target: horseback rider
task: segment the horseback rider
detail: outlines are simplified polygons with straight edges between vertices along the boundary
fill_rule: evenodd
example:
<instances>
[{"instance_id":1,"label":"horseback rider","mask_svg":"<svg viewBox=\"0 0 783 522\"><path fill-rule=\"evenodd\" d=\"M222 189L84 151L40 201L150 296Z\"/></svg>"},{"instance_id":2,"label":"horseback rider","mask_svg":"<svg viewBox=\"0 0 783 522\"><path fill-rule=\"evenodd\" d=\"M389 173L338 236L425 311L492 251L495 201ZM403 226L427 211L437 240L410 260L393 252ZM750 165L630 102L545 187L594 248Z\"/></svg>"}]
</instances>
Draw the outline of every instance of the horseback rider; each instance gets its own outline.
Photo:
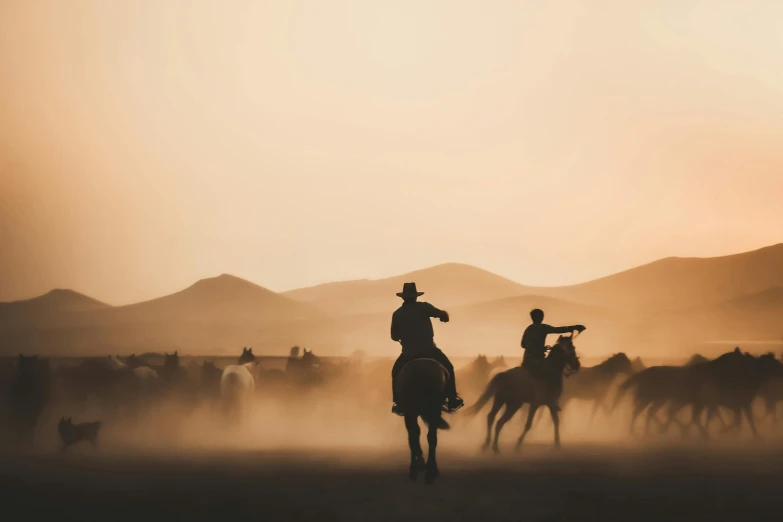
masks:
<instances>
[{"instance_id":1,"label":"horseback rider","mask_svg":"<svg viewBox=\"0 0 783 522\"><path fill-rule=\"evenodd\" d=\"M393 398L394 402L392 412L403 416L402 408L398 404L395 386L397 376L406 363L416 358L430 358L436 360L447 370L448 378L445 389L449 410L454 411L463 406L464 402L457 394L453 366L445 354L434 344L434 333L430 318L437 318L442 322L449 322L449 316L447 312L439 309L426 302L420 302L416 299L424 293L417 291L415 282L404 283L402 292L395 294L403 299L403 304L393 313L391 327L391 339L402 344L402 352L394 364L392 371Z\"/></svg>"},{"instance_id":2,"label":"horseback rider","mask_svg":"<svg viewBox=\"0 0 783 522\"><path fill-rule=\"evenodd\" d=\"M521 342L521 346L525 350L523 358L522 366L528 368L533 372L546 373L545 365L540 364L545 358L548 347L545 345L547 335L552 334L561 334L576 331L581 332L585 330L585 326L579 325L556 327L543 323L544 313L541 309L534 309L529 313L533 323L525 329Z\"/></svg>"}]
</instances>

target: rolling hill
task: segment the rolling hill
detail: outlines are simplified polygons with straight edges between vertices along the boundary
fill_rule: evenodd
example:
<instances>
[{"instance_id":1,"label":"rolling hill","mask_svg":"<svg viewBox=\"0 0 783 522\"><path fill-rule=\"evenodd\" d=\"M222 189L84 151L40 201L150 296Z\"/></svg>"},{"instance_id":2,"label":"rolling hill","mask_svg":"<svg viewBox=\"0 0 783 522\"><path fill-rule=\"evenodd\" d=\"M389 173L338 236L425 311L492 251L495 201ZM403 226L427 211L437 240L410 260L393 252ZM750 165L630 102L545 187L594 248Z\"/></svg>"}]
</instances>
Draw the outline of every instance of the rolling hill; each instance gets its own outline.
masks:
<instances>
[{"instance_id":1,"label":"rolling hill","mask_svg":"<svg viewBox=\"0 0 783 522\"><path fill-rule=\"evenodd\" d=\"M61 323L70 317L87 312L110 309L110 306L97 300L72 290L62 289L55 289L45 294L31 299L0 303L0 328L6 327L53 326Z\"/></svg>"},{"instance_id":2,"label":"rolling hill","mask_svg":"<svg viewBox=\"0 0 783 522\"><path fill-rule=\"evenodd\" d=\"M67 309L63 307L23 306L23 302L11 303L13 310L24 308L27 312L23 321L10 318L0 326L0 353L23 351L56 354L86 354L179 349L195 353L215 353L246 345L251 338L265 344L276 338L288 344L298 329L289 325L306 320L316 320L325 314L317 308L298 302L242 279L225 274L217 277L201 280L179 292L149 301L120 307L75 305Z\"/></svg>"},{"instance_id":3,"label":"rolling hill","mask_svg":"<svg viewBox=\"0 0 783 522\"><path fill-rule=\"evenodd\" d=\"M572 286L538 289L540 293L569 300L642 313L700 306L710 306L745 295L760 292L783 285L783 243L748 252L712 258L694 258L670 257L599 279Z\"/></svg>"},{"instance_id":4,"label":"rolling hill","mask_svg":"<svg viewBox=\"0 0 783 522\"><path fill-rule=\"evenodd\" d=\"M419 290L425 292L424 301L431 295L438 307L451 308L472 303L497 299L528 293L530 288L482 269L464 264L448 263L392 277L375 280L357 280L331 283L288 291L284 295L302 302L315 305L334 315L377 313L393 311L402 302L395 294L401 290L404 282L415 281Z\"/></svg>"}]
</instances>

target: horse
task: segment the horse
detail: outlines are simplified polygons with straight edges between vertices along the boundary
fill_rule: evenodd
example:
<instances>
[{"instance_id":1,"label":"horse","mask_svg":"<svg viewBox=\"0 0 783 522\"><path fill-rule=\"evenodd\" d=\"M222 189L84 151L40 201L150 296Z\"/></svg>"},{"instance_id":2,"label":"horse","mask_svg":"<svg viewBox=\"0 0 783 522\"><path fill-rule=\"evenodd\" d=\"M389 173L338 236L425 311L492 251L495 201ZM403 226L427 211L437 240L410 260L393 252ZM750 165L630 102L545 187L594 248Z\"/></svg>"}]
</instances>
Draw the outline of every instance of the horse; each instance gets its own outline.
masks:
<instances>
[{"instance_id":1,"label":"horse","mask_svg":"<svg viewBox=\"0 0 783 522\"><path fill-rule=\"evenodd\" d=\"M403 408L405 425L408 435L408 440L411 456L409 475L410 480L416 480L420 471L425 470L425 484L432 484L439 475L436 457L436 451L438 439L437 434L438 429L449 429L449 425L442 417L442 410L445 399L445 387L448 377L446 369L438 362L432 359L423 358L412 360L403 366L396 382L399 405ZM423 452L420 441L419 417L428 427L427 439L429 448L426 463L423 457Z\"/></svg>"},{"instance_id":2,"label":"horse","mask_svg":"<svg viewBox=\"0 0 783 522\"><path fill-rule=\"evenodd\" d=\"M709 438L708 429L710 421L716 415L722 420L718 411L719 407L726 407L734 411L734 423L724 427L724 431L728 429L739 429L743 412L747 418L753 434L758 436L751 410L752 402L764 383L769 379L783 375L783 365L771 354L755 357L736 348L733 352L725 353L716 359L679 366L654 366L632 376L620 386L615 402L615 407L626 392L633 390L635 403L630 428L632 434L635 420L640 413L648 407L646 432L648 432L650 420L654 419L660 426L660 432L666 431L679 411L688 406L692 407L690 425L696 426L703 438ZM655 415L660 408L668 403L667 420L664 425ZM700 418L706 408L707 414L706 423L702 426ZM688 426L680 424L684 434Z\"/></svg>"},{"instance_id":3,"label":"horse","mask_svg":"<svg viewBox=\"0 0 783 522\"><path fill-rule=\"evenodd\" d=\"M302 357L298 358L295 354L298 350L295 353L293 348L292 353L288 359L285 370L287 375L293 378L296 383L303 386L318 385L323 383L323 378L319 371L321 367L321 359L311 351L304 349Z\"/></svg>"},{"instance_id":4,"label":"horse","mask_svg":"<svg viewBox=\"0 0 783 522\"><path fill-rule=\"evenodd\" d=\"M711 361L686 367L686 377L678 395L670 401L669 418L686 405L692 405L692 414L691 423L697 427L704 438L709 438L707 428L712 417L718 413L718 407L726 407L734 413L734 421L731 425L725 426L723 432L731 429L740 430L743 412L754 437L759 438L752 412L752 403L762 386L771 379L783 377L783 365L771 352L757 357L747 353L742 353L738 346L734 351L726 353ZM700 420L701 412L707 408L706 427L701 425Z\"/></svg>"},{"instance_id":5,"label":"horse","mask_svg":"<svg viewBox=\"0 0 783 522\"><path fill-rule=\"evenodd\" d=\"M558 404L559 398L562 392L564 375L570 375L580 370L580 363L573 346L573 335L561 335L542 364L552 373L551 377L540 376L523 366L513 368L498 374L493 378L475 404L465 411L471 416L479 412L491 397L495 400L487 417L487 433L483 448L488 448L490 444L492 429L497 414L504 405L506 410L497 422L492 448L495 453L499 453L498 439L502 428L526 402L530 405L525 427L516 444L516 450L520 449L526 435L532 426L535 414L539 407L545 405L549 408L554 426L555 449L560 447Z\"/></svg>"},{"instance_id":6,"label":"horse","mask_svg":"<svg viewBox=\"0 0 783 522\"><path fill-rule=\"evenodd\" d=\"M31 444L34 438L34 434L40 415L51 397L52 377L50 365L48 359L39 359L37 355L27 356L20 354L16 374L10 383L9 392L9 409L11 424L13 426L17 444L24 446Z\"/></svg>"},{"instance_id":7,"label":"horse","mask_svg":"<svg viewBox=\"0 0 783 522\"><path fill-rule=\"evenodd\" d=\"M486 355L480 354L476 358L470 365L457 371L457 379L463 389L470 391L475 391L477 395L486 385L493 371L497 369L504 369L508 367L503 356L497 357L491 363Z\"/></svg>"},{"instance_id":8,"label":"horse","mask_svg":"<svg viewBox=\"0 0 783 522\"><path fill-rule=\"evenodd\" d=\"M220 382L220 389L222 402L226 412L236 412L236 408L244 408L252 397L255 390L255 379L253 375L253 370L256 363L246 363L242 365L232 365L228 366L223 370Z\"/></svg>"},{"instance_id":9,"label":"horse","mask_svg":"<svg viewBox=\"0 0 783 522\"><path fill-rule=\"evenodd\" d=\"M244 347L242 354L238 359L237 364L241 365L246 363L253 362L257 359L256 358L252 351L252 348Z\"/></svg>"},{"instance_id":10,"label":"horse","mask_svg":"<svg viewBox=\"0 0 783 522\"><path fill-rule=\"evenodd\" d=\"M596 366L588 367L583 367L571 378L564 382L562 395L561 397L563 410L571 400L576 399L593 401L593 406L590 418L591 423L600 408L608 414L609 410L606 401L613 384L619 375L630 375L634 373L632 362L625 353L621 352L610 357Z\"/></svg>"}]
</instances>

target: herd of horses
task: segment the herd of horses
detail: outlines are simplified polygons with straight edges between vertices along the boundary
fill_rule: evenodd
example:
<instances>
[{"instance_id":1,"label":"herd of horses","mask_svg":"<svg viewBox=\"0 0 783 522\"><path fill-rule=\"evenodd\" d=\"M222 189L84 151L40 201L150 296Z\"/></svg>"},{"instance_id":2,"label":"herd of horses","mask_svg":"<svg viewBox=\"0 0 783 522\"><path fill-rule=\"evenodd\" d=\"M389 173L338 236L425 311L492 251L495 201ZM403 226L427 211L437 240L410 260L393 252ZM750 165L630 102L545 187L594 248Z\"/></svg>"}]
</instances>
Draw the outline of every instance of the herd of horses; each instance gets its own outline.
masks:
<instances>
[{"instance_id":1,"label":"herd of horses","mask_svg":"<svg viewBox=\"0 0 783 522\"><path fill-rule=\"evenodd\" d=\"M658 434L667 433L672 426L678 426L683 437L694 431L703 438L711 438L711 426L719 421L722 433L740 430L744 419L754 435L759 436L753 411L754 400L762 398L764 415L778 422L777 405L783 398L783 363L772 354L756 356L736 349L711 360L697 355L682 366L645 366L642 361L618 352L595 366L583 367L576 353L573 335L560 335L537 372L521 366L509 367L502 356L492 360L480 354L470 365L457 370L457 380L464 397L474 403L453 417L469 419L490 403L483 447L499 452L499 436L504 426L524 405L528 405L526 424L515 445L518 450L543 410L548 410L553 423L555 448L560 446L560 415L567 415L573 401L590 402L590 421L598 414L613 415L618 404L628 400L632 405L629 428L632 435L639 416L646 415L645 435L656 425ZM259 396L279 398L286 401L325 389L335 383L352 383L352 401L368 401L356 407L384 407L389 404L388 365L383 362L322 360L309 350L289 356L284 368L269 368L246 347L236 361L223 367L211 361L182 363L178 353L82 359L74 363L52 366L47 358L20 355L17 360L0 363L0 410L6 413L11 441L20 448L32 444L39 418L47 408L70 418L91 405L104 415L138 416L162 399L176 398L186 404L201 405L208 403L228 418L241 419L246 408ZM422 471L429 485L439 476L436 454L439 430L451 427L444 417L444 389L448 377L444 368L435 360L423 358L411 361L401 370L397 383L410 450L409 478L416 479ZM421 445L419 419L427 426L428 455L426 459ZM734 414L728 422L723 418L723 410Z\"/></svg>"}]
</instances>

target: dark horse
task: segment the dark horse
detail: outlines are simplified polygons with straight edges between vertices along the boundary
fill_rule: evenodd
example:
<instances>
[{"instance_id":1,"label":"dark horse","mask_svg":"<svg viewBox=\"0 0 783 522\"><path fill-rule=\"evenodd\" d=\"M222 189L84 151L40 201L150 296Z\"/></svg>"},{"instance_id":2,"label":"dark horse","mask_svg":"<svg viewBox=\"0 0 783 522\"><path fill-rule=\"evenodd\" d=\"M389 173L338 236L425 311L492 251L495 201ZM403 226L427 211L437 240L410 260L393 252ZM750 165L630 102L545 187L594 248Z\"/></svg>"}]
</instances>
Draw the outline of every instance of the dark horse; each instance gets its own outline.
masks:
<instances>
[{"instance_id":1,"label":"dark horse","mask_svg":"<svg viewBox=\"0 0 783 522\"><path fill-rule=\"evenodd\" d=\"M37 423L42 412L51 397L52 379L49 361L45 359L39 359L37 355L28 357L20 354L18 362L17 373L11 383L9 391L10 421L13 427L17 445L21 447L26 447L32 444Z\"/></svg>"},{"instance_id":2,"label":"dark horse","mask_svg":"<svg viewBox=\"0 0 783 522\"><path fill-rule=\"evenodd\" d=\"M237 364L241 365L250 362L255 362L256 358L251 348L244 347L242 354L238 359Z\"/></svg>"},{"instance_id":3,"label":"dark horse","mask_svg":"<svg viewBox=\"0 0 783 522\"><path fill-rule=\"evenodd\" d=\"M399 403L405 413L404 417L411 454L409 477L414 481L421 470L425 470L425 484L432 484L439 474L436 458L437 436L437 429L449 429L449 425L442 417L442 410L445 398L445 387L448 377L447 370L438 362L432 359L420 358L408 362L401 370L396 382ZM420 440L419 416L428 427L427 437L429 448L428 458L425 463Z\"/></svg>"},{"instance_id":4,"label":"dark horse","mask_svg":"<svg viewBox=\"0 0 783 522\"><path fill-rule=\"evenodd\" d=\"M517 440L516 449L519 450L527 433L531 428L536 411L542 406L548 406L554 425L555 447L560 448L558 402L562 392L564 373L569 375L578 371L580 367L579 359L576 354L572 336L560 336L557 342L550 350L542 366L546 366L549 375L544 376L531 372L527 367L516 367L496 375L490 382L475 405L466 410L469 415L475 415L490 399L495 398L487 419L487 435L483 448L490 446L492 428L497 414L504 405L505 411L497 423L492 447L495 453L499 453L498 440L502 428L526 402L530 405L527 419L523 433Z\"/></svg>"}]
</instances>

